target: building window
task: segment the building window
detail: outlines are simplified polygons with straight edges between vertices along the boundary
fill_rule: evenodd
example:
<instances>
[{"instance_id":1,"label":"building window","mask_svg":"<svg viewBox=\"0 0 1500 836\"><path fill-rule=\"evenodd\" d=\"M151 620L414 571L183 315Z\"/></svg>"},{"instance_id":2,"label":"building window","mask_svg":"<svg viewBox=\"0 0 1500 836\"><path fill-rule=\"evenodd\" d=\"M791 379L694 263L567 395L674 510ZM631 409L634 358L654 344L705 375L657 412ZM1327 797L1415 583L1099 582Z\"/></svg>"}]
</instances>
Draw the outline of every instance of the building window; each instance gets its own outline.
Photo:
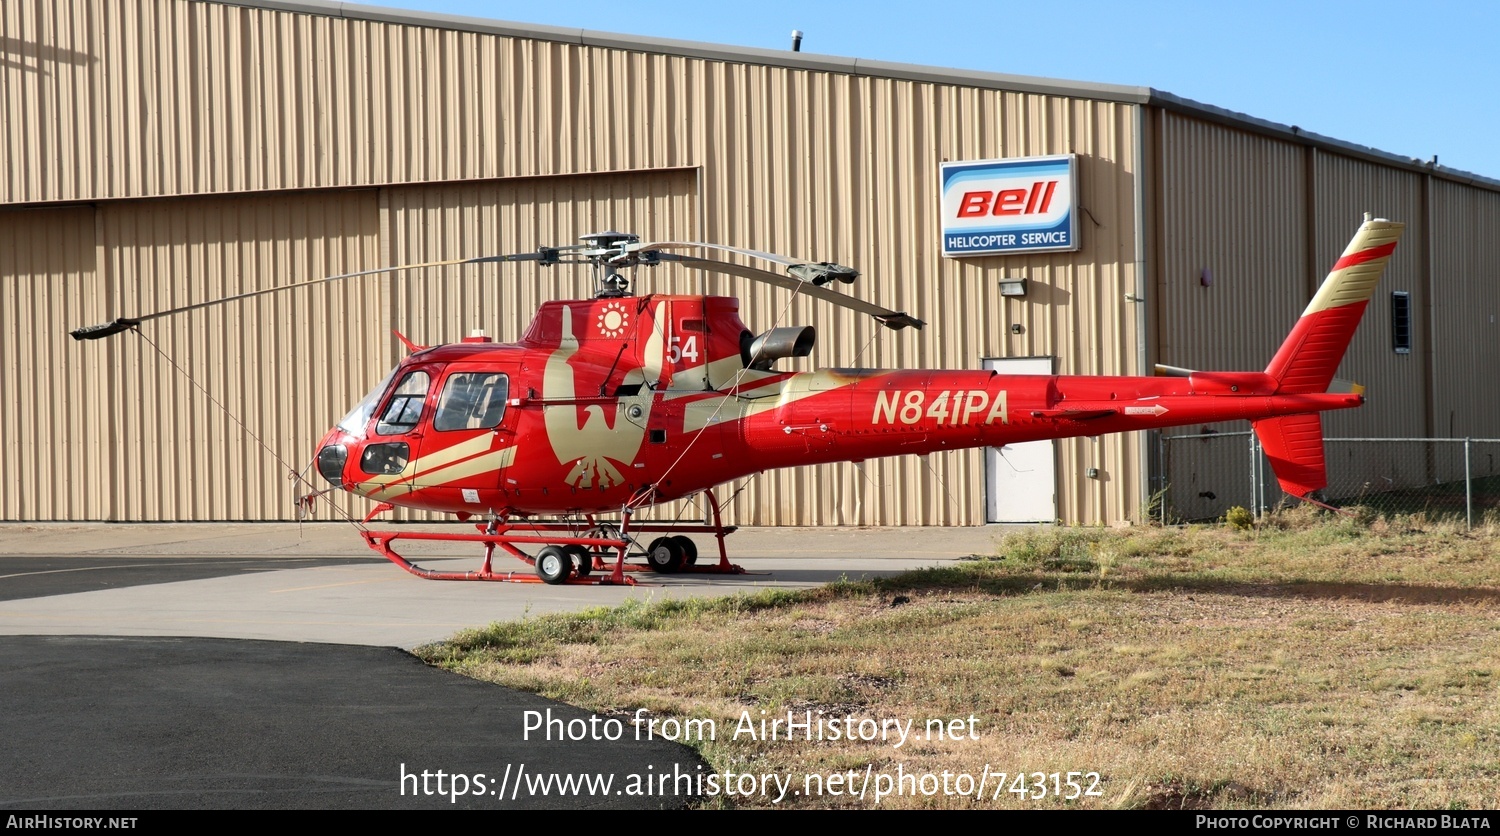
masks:
<instances>
[{"instance_id":1,"label":"building window","mask_svg":"<svg viewBox=\"0 0 1500 836\"><path fill-rule=\"evenodd\" d=\"M1393 291L1391 295L1392 327L1392 342L1394 351L1399 354L1410 354L1412 341L1410 293L1405 291Z\"/></svg>"}]
</instances>

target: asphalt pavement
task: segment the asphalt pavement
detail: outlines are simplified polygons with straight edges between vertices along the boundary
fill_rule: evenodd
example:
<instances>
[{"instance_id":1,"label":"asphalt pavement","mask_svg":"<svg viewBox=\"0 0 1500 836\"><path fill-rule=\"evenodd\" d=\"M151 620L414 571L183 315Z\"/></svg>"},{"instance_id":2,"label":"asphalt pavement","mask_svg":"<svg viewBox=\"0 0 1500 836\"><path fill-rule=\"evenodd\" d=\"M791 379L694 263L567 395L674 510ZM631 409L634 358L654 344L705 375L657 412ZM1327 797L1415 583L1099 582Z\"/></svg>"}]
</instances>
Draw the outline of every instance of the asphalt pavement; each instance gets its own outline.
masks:
<instances>
[{"instance_id":1,"label":"asphalt pavement","mask_svg":"<svg viewBox=\"0 0 1500 836\"><path fill-rule=\"evenodd\" d=\"M722 595L773 587L803 587L938 564L993 551L1000 529L744 529L729 537L730 557L749 572L741 575L644 575L638 587L435 581L419 579L371 553L350 526L264 524L86 525L0 524L0 636L0 697L9 708L0 717L8 757L0 760L0 809L11 811L225 809L680 808L702 800L706 765L690 747L659 739L636 739L630 717L610 718L427 667L405 651L488 622L658 597ZM418 543L409 556L426 567L461 571L479 568L477 548Z\"/></svg>"},{"instance_id":2,"label":"asphalt pavement","mask_svg":"<svg viewBox=\"0 0 1500 836\"><path fill-rule=\"evenodd\" d=\"M0 714L6 757L0 760L0 809L32 811L194 809L654 809L682 807L695 800L693 783L661 785L666 792L630 792L630 776L698 774L705 765L690 748L666 740L568 740L567 723L587 723L589 712L428 667L399 649L318 644L208 639L49 636L11 638L0 644L0 695L8 709ZM547 740L547 720L555 720L553 739ZM557 775L574 783L565 789Z\"/></svg>"},{"instance_id":3,"label":"asphalt pavement","mask_svg":"<svg viewBox=\"0 0 1500 836\"><path fill-rule=\"evenodd\" d=\"M748 572L740 575L638 573L636 587L437 581L421 579L376 556L347 524L46 525L0 524L0 635L87 635L212 637L412 647L444 639L463 628L542 613L618 604L631 599L733 594L767 588L811 587L840 579L893 573L993 552L999 528L745 528L727 537L730 559ZM400 547L423 566L454 571L477 570L482 562L478 546L403 540ZM495 565L529 575L530 569L516 559L497 555ZM700 537L704 561L710 561L712 538Z\"/></svg>"}]
</instances>

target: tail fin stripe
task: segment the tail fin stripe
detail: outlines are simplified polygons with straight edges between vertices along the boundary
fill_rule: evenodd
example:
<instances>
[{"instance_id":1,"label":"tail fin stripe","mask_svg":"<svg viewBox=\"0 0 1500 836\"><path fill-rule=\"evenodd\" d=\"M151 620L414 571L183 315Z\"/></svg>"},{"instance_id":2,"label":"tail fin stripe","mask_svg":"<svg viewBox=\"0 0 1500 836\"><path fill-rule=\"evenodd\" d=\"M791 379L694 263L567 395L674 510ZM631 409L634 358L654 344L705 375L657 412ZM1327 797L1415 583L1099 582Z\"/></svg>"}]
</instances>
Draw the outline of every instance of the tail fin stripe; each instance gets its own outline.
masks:
<instances>
[{"instance_id":1,"label":"tail fin stripe","mask_svg":"<svg viewBox=\"0 0 1500 836\"><path fill-rule=\"evenodd\" d=\"M1304 315L1311 314L1350 304L1366 301L1371 297L1385 267L1386 261L1382 259L1356 265L1333 273L1338 281L1326 282L1304 312Z\"/></svg>"},{"instance_id":2,"label":"tail fin stripe","mask_svg":"<svg viewBox=\"0 0 1500 836\"><path fill-rule=\"evenodd\" d=\"M1384 245L1341 256L1332 269L1335 271L1391 255L1394 251L1397 242L1393 241Z\"/></svg>"}]
</instances>

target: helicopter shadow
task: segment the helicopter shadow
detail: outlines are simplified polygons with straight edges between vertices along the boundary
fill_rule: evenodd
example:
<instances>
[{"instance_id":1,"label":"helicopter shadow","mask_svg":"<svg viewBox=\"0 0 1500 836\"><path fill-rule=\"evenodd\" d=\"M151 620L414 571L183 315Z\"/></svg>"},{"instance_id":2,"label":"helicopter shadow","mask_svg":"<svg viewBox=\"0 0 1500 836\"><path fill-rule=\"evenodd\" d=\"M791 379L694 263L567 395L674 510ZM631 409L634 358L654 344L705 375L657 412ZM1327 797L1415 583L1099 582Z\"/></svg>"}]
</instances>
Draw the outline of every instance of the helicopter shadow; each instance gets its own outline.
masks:
<instances>
[{"instance_id":1,"label":"helicopter shadow","mask_svg":"<svg viewBox=\"0 0 1500 836\"><path fill-rule=\"evenodd\" d=\"M1000 597L1036 592L1081 591L1091 589L1119 590L1140 593L1195 593L1266 599L1314 601L1334 601L1417 606L1445 606L1462 605L1491 607L1500 606L1500 589L1485 587L1460 588L1396 583L1390 584L1351 582L1317 582L1285 584L1232 583L1212 579L1158 578L1137 580L1117 579L1101 585L1096 577L1059 578L1055 575L1037 573L984 579L970 586Z\"/></svg>"},{"instance_id":2,"label":"helicopter shadow","mask_svg":"<svg viewBox=\"0 0 1500 836\"><path fill-rule=\"evenodd\" d=\"M709 586L739 588L749 590L773 587L810 587L842 582L857 581L897 576L907 569L877 569L819 568L759 570L747 565L743 574L698 573L674 575L648 575L638 579L642 585L673 586Z\"/></svg>"},{"instance_id":3,"label":"helicopter shadow","mask_svg":"<svg viewBox=\"0 0 1500 836\"><path fill-rule=\"evenodd\" d=\"M1253 598L1297 599L1311 601L1353 601L1378 604L1402 604L1418 606L1439 606L1462 605L1500 606L1500 589L1435 587L1400 584L1337 583L1310 583L1262 587L1250 586L1219 588L1215 592Z\"/></svg>"}]
</instances>

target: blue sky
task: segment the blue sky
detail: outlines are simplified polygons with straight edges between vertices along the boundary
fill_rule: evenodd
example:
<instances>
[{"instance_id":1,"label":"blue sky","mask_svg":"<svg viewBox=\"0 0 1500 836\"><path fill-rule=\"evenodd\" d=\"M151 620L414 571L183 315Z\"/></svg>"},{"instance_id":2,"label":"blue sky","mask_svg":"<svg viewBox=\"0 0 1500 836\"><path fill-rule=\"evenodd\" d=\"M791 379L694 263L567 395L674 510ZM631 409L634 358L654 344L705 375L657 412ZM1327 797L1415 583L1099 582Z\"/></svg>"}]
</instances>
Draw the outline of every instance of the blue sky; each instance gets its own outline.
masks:
<instances>
[{"instance_id":1,"label":"blue sky","mask_svg":"<svg viewBox=\"0 0 1500 836\"><path fill-rule=\"evenodd\" d=\"M1425 160L1436 154L1440 164L1500 180L1500 2L1348 2L1341 0L1218 2L1090 2L1067 0L1028 3L968 0L934 3L761 0L721 4L667 0L553 0L523 3L474 0L377 0L378 5L529 23L773 49L789 49L791 29L805 31L802 51L946 67L1148 87L1351 142Z\"/></svg>"}]
</instances>

